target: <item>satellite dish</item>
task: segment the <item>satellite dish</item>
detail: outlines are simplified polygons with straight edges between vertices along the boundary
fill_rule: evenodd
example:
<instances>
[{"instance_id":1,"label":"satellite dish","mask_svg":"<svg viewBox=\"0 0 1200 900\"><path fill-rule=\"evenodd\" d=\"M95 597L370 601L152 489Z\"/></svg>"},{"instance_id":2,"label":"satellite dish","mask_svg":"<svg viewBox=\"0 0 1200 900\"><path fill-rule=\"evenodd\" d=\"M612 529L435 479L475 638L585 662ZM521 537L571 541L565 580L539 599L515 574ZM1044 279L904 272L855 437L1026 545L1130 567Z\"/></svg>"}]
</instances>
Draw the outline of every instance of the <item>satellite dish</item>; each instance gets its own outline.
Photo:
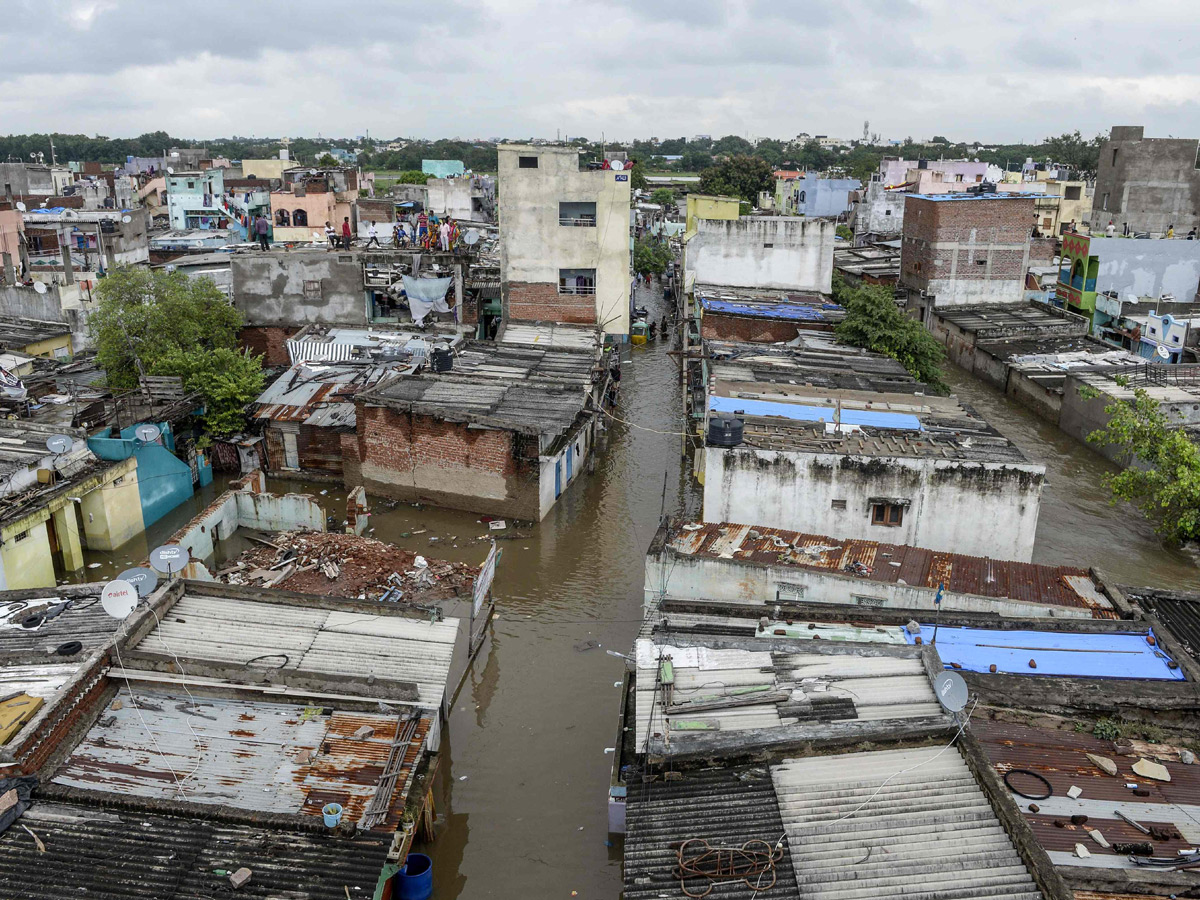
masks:
<instances>
[{"instance_id":1,"label":"satellite dish","mask_svg":"<svg viewBox=\"0 0 1200 900\"><path fill-rule=\"evenodd\" d=\"M938 700L945 709L950 712L956 712L962 710L966 705L969 695L967 686L963 678L957 672L949 671L944 671L935 678L933 683L935 694Z\"/></svg>"},{"instance_id":2,"label":"satellite dish","mask_svg":"<svg viewBox=\"0 0 1200 900\"><path fill-rule=\"evenodd\" d=\"M125 619L136 607L138 599L138 590L127 581L117 579L106 584L101 595L102 606L106 613L116 619Z\"/></svg>"},{"instance_id":3,"label":"satellite dish","mask_svg":"<svg viewBox=\"0 0 1200 900\"><path fill-rule=\"evenodd\" d=\"M168 174L174 174L174 170L172 166L168 166L166 170Z\"/></svg>"},{"instance_id":4,"label":"satellite dish","mask_svg":"<svg viewBox=\"0 0 1200 900\"><path fill-rule=\"evenodd\" d=\"M74 441L70 436L59 434L54 435L47 439L46 445L49 450L56 455L68 452L73 445Z\"/></svg>"},{"instance_id":5,"label":"satellite dish","mask_svg":"<svg viewBox=\"0 0 1200 900\"><path fill-rule=\"evenodd\" d=\"M26 206L22 201L17 201L15 205L17 210L22 212L26 211Z\"/></svg>"},{"instance_id":6,"label":"satellite dish","mask_svg":"<svg viewBox=\"0 0 1200 900\"><path fill-rule=\"evenodd\" d=\"M128 215L124 215L122 218L122 223L128 224L132 222L132 217Z\"/></svg>"},{"instance_id":7,"label":"satellite dish","mask_svg":"<svg viewBox=\"0 0 1200 900\"><path fill-rule=\"evenodd\" d=\"M134 587L139 597L145 598L151 594L158 582L158 576L152 569L145 567L135 567L124 571L118 576L118 580L128 583Z\"/></svg>"},{"instance_id":8,"label":"satellite dish","mask_svg":"<svg viewBox=\"0 0 1200 900\"><path fill-rule=\"evenodd\" d=\"M610 169L617 171L622 171L624 168L624 163L619 160L612 160L610 163Z\"/></svg>"},{"instance_id":9,"label":"satellite dish","mask_svg":"<svg viewBox=\"0 0 1200 900\"><path fill-rule=\"evenodd\" d=\"M35 292L39 294L43 294L47 293L47 288L45 284L41 282L34 282L34 288Z\"/></svg>"},{"instance_id":10,"label":"satellite dish","mask_svg":"<svg viewBox=\"0 0 1200 900\"><path fill-rule=\"evenodd\" d=\"M137 439L144 443L152 443L157 441L161 435L161 431L158 425L146 423L137 426L135 430L135 435Z\"/></svg>"},{"instance_id":11,"label":"satellite dish","mask_svg":"<svg viewBox=\"0 0 1200 900\"><path fill-rule=\"evenodd\" d=\"M173 572L181 570L188 563L188 556L184 550L177 545L161 545L150 553L150 562L152 567L159 572L163 572L169 575Z\"/></svg>"},{"instance_id":12,"label":"satellite dish","mask_svg":"<svg viewBox=\"0 0 1200 900\"><path fill-rule=\"evenodd\" d=\"M1170 352L1165 345L1157 345L1155 352L1157 356L1165 360L1170 359Z\"/></svg>"},{"instance_id":13,"label":"satellite dish","mask_svg":"<svg viewBox=\"0 0 1200 900\"><path fill-rule=\"evenodd\" d=\"M318 173L316 169L314 168L315 169L310 169L308 170L308 174L314 176Z\"/></svg>"},{"instance_id":14,"label":"satellite dish","mask_svg":"<svg viewBox=\"0 0 1200 900\"><path fill-rule=\"evenodd\" d=\"M478 231L474 229L468 229L464 234L462 238L463 242L470 246L475 244L481 239Z\"/></svg>"}]
</instances>

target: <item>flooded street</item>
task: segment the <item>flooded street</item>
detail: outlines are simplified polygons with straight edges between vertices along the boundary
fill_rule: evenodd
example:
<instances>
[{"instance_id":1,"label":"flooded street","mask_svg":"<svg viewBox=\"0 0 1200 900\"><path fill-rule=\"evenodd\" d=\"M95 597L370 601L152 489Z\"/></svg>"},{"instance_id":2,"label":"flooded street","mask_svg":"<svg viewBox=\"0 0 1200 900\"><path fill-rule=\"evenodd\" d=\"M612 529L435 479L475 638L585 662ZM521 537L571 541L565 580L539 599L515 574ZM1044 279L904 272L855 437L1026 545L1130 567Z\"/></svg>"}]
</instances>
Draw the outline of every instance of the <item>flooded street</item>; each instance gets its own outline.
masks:
<instances>
[{"instance_id":1,"label":"flooded street","mask_svg":"<svg viewBox=\"0 0 1200 900\"><path fill-rule=\"evenodd\" d=\"M493 634L467 678L451 714L437 791L438 838L427 850L434 860L435 896L441 900L493 898L615 898L621 890L621 845L607 834L606 794L624 663L604 651L628 652L641 620L643 556L663 510L698 512L695 494L681 478L678 434L682 417L677 364L666 341L625 348L619 417L639 427L612 420L590 476L576 480L542 523L500 532L502 554L493 591L498 599ZM955 392L1047 470L1035 562L1094 565L1121 581L1200 589L1200 571L1186 552L1163 550L1151 529L1131 507L1109 505L1101 477L1111 468L1103 459L959 370L948 375ZM429 556L480 564L492 534L476 515L372 500L371 536ZM132 542L113 554L89 554L102 567L84 572L83 580L111 577L192 517L225 486L224 478L150 529L146 544ZM304 491L317 495L338 528L344 515L345 490L338 484L271 480L273 492ZM657 288L639 288L635 299L657 318L665 308Z\"/></svg>"}]
</instances>

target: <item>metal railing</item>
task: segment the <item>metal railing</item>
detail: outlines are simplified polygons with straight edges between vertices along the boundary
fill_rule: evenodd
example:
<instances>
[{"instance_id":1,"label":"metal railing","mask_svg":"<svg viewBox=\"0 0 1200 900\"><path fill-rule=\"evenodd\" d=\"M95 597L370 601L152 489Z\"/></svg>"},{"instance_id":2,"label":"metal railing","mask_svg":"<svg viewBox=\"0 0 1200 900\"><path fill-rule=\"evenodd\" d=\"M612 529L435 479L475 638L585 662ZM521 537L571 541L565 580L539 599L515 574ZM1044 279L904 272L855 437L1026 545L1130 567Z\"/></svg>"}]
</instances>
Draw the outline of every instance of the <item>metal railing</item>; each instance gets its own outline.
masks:
<instances>
[{"instance_id":1,"label":"metal railing","mask_svg":"<svg viewBox=\"0 0 1200 900\"><path fill-rule=\"evenodd\" d=\"M592 217L571 218L569 217L560 217L559 222L560 226L591 227L596 227L596 220L594 216Z\"/></svg>"},{"instance_id":2,"label":"metal railing","mask_svg":"<svg viewBox=\"0 0 1200 900\"><path fill-rule=\"evenodd\" d=\"M558 290L558 294L593 295L597 292L595 286L582 286L566 285L560 284Z\"/></svg>"},{"instance_id":3,"label":"metal railing","mask_svg":"<svg viewBox=\"0 0 1200 900\"><path fill-rule=\"evenodd\" d=\"M1200 365L1147 364L1120 371L1119 374L1128 379L1129 383L1134 386L1143 385L1174 385L1194 387L1200 385Z\"/></svg>"}]
</instances>

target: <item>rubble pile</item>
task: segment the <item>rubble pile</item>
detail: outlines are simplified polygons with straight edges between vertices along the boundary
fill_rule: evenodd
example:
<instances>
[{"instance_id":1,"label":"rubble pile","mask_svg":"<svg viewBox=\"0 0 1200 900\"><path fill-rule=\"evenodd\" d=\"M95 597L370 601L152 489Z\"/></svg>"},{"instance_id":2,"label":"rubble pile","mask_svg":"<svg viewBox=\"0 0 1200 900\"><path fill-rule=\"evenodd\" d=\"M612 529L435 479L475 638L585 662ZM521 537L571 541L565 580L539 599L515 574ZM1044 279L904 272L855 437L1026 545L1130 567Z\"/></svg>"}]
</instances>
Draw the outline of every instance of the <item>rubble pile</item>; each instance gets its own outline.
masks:
<instances>
[{"instance_id":1,"label":"rubble pile","mask_svg":"<svg viewBox=\"0 0 1200 900\"><path fill-rule=\"evenodd\" d=\"M354 534L283 532L257 543L233 563L217 571L216 578L227 583L276 588L306 593L374 600L388 593L388 598L408 602L445 599L469 593L477 569L467 564L427 558L387 543Z\"/></svg>"}]
</instances>

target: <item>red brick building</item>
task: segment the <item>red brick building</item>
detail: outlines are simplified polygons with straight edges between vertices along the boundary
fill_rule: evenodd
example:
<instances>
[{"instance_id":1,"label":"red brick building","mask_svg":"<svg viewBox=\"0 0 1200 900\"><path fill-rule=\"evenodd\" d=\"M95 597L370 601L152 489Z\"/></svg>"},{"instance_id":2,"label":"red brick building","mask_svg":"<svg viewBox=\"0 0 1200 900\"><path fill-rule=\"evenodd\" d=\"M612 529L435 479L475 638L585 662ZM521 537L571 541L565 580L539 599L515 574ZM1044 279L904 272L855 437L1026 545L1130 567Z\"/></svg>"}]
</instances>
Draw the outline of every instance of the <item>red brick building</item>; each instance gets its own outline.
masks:
<instances>
[{"instance_id":1,"label":"red brick building","mask_svg":"<svg viewBox=\"0 0 1200 900\"><path fill-rule=\"evenodd\" d=\"M529 345L470 343L463 346L450 371L395 376L356 396L355 439L340 438L346 485L361 484L374 494L532 521L540 520L583 469L596 441L599 410L608 381L600 349L547 348Z\"/></svg>"},{"instance_id":2,"label":"red brick building","mask_svg":"<svg viewBox=\"0 0 1200 900\"><path fill-rule=\"evenodd\" d=\"M906 197L901 254L900 284L909 289L909 306L924 318L926 309L945 306L1023 302L1025 276L1031 263L1031 236L1034 219L1034 195L1011 193L985 194L952 194L916 194Z\"/></svg>"}]
</instances>

